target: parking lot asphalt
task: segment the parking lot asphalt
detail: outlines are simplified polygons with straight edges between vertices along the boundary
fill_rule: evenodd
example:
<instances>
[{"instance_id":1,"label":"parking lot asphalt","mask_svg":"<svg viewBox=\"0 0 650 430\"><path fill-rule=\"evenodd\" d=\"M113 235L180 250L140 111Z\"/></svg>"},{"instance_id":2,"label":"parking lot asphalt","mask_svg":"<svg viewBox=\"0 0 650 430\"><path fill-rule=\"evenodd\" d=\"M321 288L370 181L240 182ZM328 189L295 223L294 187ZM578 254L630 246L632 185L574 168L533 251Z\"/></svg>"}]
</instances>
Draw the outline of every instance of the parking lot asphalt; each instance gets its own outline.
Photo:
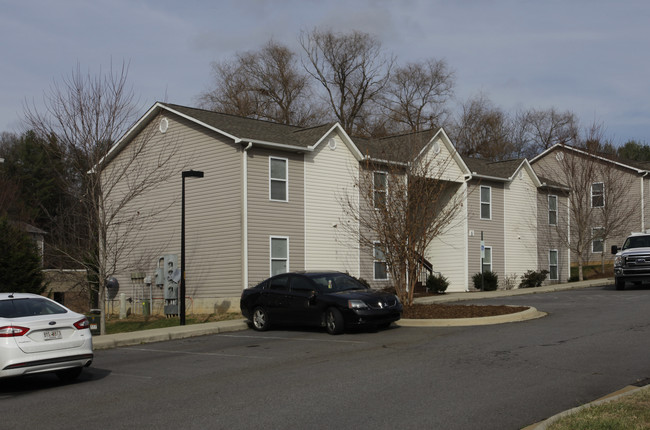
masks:
<instances>
[{"instance_id":1,"label":"parking lot asphalt","mask_svg":"<svg viewBox=\"0 0 650 430\"><path fill-rule=\"evenodd\" d=\"M99 336L93 337L94 350L98 350L199 336L244 330L249 327L245 319L224 321L181 326ZM602 286L613 285L613 279L597 279L531 288L479 292L455 292L419 298L414 301L423 304L438 303L446 303L504 297L543 293ZM528 311L503 316L452 320L415 320L411 322L400 320L398 324L406 326L449 326L494 324L518 321L542 317L546 314L531 307ZM561 417L578 411L584 407L616 399L635 392L638 387L626 387L621 390L589 404L560 413L542 422L530 425L524 430L542 430Z\"/></svg>"},{"instance_id":2,"label":"parking lot asphalt","mask_svg":"<svg viewBox=\"0 0 650 430\"><path fill-rule=\"evenodd\" d=\"M232 320L163 328L98 336L93 336L93 345L95 350L105 349L186 338L198 336L244 330L249 327L245 319ZM419 298L414 301L423 304L436 303L445 303L532 294L537 294L558 291L608 285L613 283L613 279L599 279L551 285L533 288L477 292L455 292ZM537 311L534 307L527 311L504 316L449 320L400 320L397 324L405 326L461 326L494 324L518 321L542 317L545 313Z\"/></svg>"}]
</instances>

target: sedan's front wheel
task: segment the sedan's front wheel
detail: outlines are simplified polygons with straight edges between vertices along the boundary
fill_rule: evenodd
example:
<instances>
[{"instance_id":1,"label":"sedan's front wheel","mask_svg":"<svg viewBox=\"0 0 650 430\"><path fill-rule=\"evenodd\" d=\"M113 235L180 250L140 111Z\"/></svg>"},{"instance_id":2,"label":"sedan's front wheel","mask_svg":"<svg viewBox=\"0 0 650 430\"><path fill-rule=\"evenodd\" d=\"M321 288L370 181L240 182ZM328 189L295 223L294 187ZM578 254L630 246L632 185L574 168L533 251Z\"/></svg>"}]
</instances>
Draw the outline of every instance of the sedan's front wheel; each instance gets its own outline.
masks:
<instances>
[{"instance_id":1,"label":"sedan's front wheel","mask_svg":"<svg viewBox=\"0 0 650 430\"><path fill-rule=\"evenodd\" d=\"M261 307L256 307L253 313L252 322L253 328L258 331L265 331L269 329L270 325L268 315L265 309Z\"/></svg>"},{"instance_id":2,"label":"sedan's front wheel","mask_svg":"<svg viewBox=\"0 0 650 430\"><path fill-rule=\"evenodd\" d=\"M341 334L344 330L344 322L343 317L341 313L338 309L333 308L329 308L326 312L326 317L325 315L327 332L330 334L335 335Z\"/></svg>"}]
</instances>

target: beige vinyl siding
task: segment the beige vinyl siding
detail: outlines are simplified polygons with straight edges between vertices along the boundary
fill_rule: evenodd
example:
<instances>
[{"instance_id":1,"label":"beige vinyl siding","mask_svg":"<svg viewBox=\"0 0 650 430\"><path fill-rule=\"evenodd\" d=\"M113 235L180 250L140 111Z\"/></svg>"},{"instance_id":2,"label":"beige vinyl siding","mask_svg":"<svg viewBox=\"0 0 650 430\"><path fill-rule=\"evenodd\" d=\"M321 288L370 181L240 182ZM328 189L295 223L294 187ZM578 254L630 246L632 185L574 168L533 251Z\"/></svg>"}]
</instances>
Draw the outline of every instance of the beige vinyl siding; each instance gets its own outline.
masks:
<instances>
[{"instance_id":1,"label":"beige vinyl siding","mask_svg":"<svg viewBox=\"0 0 650 430\"><path fill-rule=\"evenodd\" d=\"M536 247L531 245L537 243L537 190L532 176L526 168L522 168L510 183L506 184L504 197L505 233L505 268L503 276L507 276L515 282L515 286L519 284L520 276L529 270L536 270L538 265L538 259Z\"/></svg>"},{"instance_id":2,"label":"beige vinyl siding","mask_svg":"<svg viewBox=\"0 0 650 430\"><path fill-rule=\"evenodd\" d=\"M447 181L458 182L463 181L464 172L461 169L461 167L454 158L455 150L451 144L439 137L428 146L428 150L423 156L428 160L433 160L430 165L430 170L433 174L434 178ZM437 148L439 152L435 153Z\"/></svg>"},{"instance_id":3,"label":"beige vinyl siding","mask_svg":"<svg viewBox=\"0 0 650 430\"><path fill-rule=\"evenodd\" d=\"M334 132L323 140L313 153L305 154L305 168L304 172L305 182L305 270L320 270L324 269L346 271L355 276L359 276L359 240L351 235L351 230L358 228L352 219L344 215L343 206L348 197L353 205L358 208L358 191L353 187L358 179L359 163L337 133ZM329 144L329 138L335 142L334 150Z\"/></svg>"},{"instance_id":4,"label":"beige vinyl siding","mask_svg":"<svg viewBox=\"0 0 650 430\"><path fill-rule=\"evenodd\" d=\"M608 250L612 244L622 244L625 238L629 233L642 230L644 224L642 218L642 186L638 174L632 170L620 167L606 161L601 160L596 162L606 168L615 169L616 175L621 175L619 179L615 179L618 183L618 189L603 178L595 176L593 182L603 182L605 195L614 189L618 192L624 192L629 198L628 204L633 205L636 209L631 217L627 217L621 221L624 233L620 236L607 239L605 244L604 255L605 261L611 261L613 258ZM538 175L558 181L563 181L566 175L562 170L562 164L555 158L560 149L555 149L536 161L533 166ZM604 254L591 252L591 244L586 248L585 261L594 264L599 264ZM565 157L580 157L569 151L565 151ZM577 263L577 255L572 252L571 257L572 263ZM601 227L596 219L591 227ZM628 211L621 206L622 211Z\"/></svg>"},{"instance_id":5,"label":"beige vinyl siding","mask_svg":"<svg viewBox=\"0 0 650 430\"><path fill-rule=\"evenodd\" d=\"M173 163L169 166L168 179L132 202L128 209L139 211L144 215L152 210L164 208L163 212L154 220L147 222L144 234L135 236L133 232L129 233L135 240L128 252L121 255L118 266L118 279L122 286L130 286L130 271L142 271L153 278L158 258L166 254L176 254L180 265L181 197L181 170L204 170L205 178L186 178L186 282L189 312L194 299L240 296L242 272L240 244L241 240L241 147L217 134L171 114L165 114L169 121L169 127L165 135L157 131L153 134L155 145L146 155L145 164L135 163L133 168L147 171L147 163L157 163L164 151L176 151ZM128 146L110 165L117 166L130 155ZM130 182L124 179L119 183L123 191L127 190ZM156 117L149 126L157 130L159 121ZM161 297L163 292L155 288L154 297ZM123 230L117 233L127 235Z\"/></svg>"},{"instance_id":6,"label":"beige vinyl siding","mask_svg":"<svg viewBox=\"0 0 650 430\"><path fill-rule=\"evenodd\" d=\"M565 235L568 227L567 223L568 215L568 198L559 190L539 189L537 200L538 214L537 221L538 225L537 232L537 239L538 265L537 270L549 270L549 251L553 249L558 250L558 281L552 281L547 278L545 284L560 282L566 282L569 276L569 252L561 236ZM548 218L548 195L553 195L557 196L557 225L549 225Z\"/></svg>"},{"instance_id":7,"label":"beige vinyl siding","mask_svg":"<svg viewBox=\"0 0 650 430\"><path fill-rule=\"evenodd\" d=\"M248 238L249 286L255 285L270 276L270 236L289 237L289 271L304 270L304 245L305 241L304 214L304 185L303 154L258 148L254 146L248 152ZM269 194L269 157L288 159L288 201L271 201Z\"/></svg>"},{"instance_id":8,"label":"beige vinyl siding","mask_svg":"<svg viewBox=\"0 0 650 430\"><path fill-rule=\"evenodd\" d=\"M468 290L468 251L467 230L468 226L467 211L467 206L465 203L462 208L457 212L454 219L440 236L434 239L428 247L426 255L427 259L432 263L434 271L440 273L448 279L449 283L448 292L463 292ZM465 196L464 201L467 199L467 184L463 182L455 193Z\"/></svg>"},{"instance_id":9,"label":"beige vinyl siding","mask_svg":"<svg viewBox=\"0 0 650 430\"><path fill-rule=\"evenodd\" d=\"M481 271L481 256L480 250L481 232L483 232L485 247L492 247L492 271L498 274L500 285L504 279L505 263L504 200L504 184L499 182L483 181L474 180L469 184L467 204L468 212L468 285L473 288L472 276ZM480 186L487 186L491 188L491 219L480 219Z\"/></svg>"}]
</instances>

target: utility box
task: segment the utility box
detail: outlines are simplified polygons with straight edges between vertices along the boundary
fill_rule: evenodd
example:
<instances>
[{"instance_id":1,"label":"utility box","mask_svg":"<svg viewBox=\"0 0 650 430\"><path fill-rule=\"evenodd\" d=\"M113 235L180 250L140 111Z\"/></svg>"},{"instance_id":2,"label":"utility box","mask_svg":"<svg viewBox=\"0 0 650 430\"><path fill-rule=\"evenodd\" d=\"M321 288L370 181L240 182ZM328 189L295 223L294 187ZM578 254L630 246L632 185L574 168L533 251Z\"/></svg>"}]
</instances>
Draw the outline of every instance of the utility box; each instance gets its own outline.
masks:
<instances>
[{"instance_id":1,"label":"utility box","mask_svg":"<svg viewBox=\"0 0 650 430\"><path fill-rule=\"evenodd\" d=\"M158 266L156 270L156 286L162 286L164 299L164 313L168 316L175 316L179 314L179 310L178 306L179 300L179 283L180 279L178 275L180 270L178 264L178 258L176 254L167 254L158 259Z\"/></svg>"},{"instance_id":2,"label":"utility box","mask_svg":"<svg viewBox=\"0 0 650 430\"><path fill-rule=\"evenodd\" d=\"M97 309L91 309L88 315L86 315L89 322L91 334L94 336L101 334L101 326L100 328L101 320L101 310Z\"/></svg>"}]
</instances>

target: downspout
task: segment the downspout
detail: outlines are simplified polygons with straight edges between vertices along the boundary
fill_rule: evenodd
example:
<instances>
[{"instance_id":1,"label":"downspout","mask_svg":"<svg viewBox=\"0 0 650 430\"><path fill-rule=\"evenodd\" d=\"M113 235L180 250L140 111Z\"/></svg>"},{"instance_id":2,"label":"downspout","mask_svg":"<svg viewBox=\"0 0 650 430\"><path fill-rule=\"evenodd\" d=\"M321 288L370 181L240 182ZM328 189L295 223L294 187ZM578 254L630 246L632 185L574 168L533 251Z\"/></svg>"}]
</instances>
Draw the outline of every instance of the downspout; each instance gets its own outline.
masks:
<instances>
[{"instance_id":1,"label":"downspout","mask_svg":"<svg viewBox=\"0 0 650 430\"><path fill-rule=\"evenodd\" d=\"M469 214L468 210L469 186L468 187L469 181L474 177L470 174L466 174L468 175L464 175L464 183L463 181L464 191L463 205L464 215L463 217L464 221L464 235L465 239L464 262L464 278L465 292L469 292L469 250L470 246L469 241L470 241L469 232Z\"/></svg>"},{"instance_id":2,"label":"downspout","mask_svg":"<svg viewBox=\"0 0 650 430\"><path fill-rule=\"evenodd\" d=\"M645 233L645 202L644 183L644 178L647 176L648 172L645 172L641 177L641 231Z\"/></svg>"},{"instance_id":3,"label":"downspout","mask_svg":"<svg viewBox=\"0 0 650 430\"><path fill-rule=\"evenodd\" d=\"M243 289L248 288L248 280L249 272L248 268L249 264L248 251L248 177L248 162L247 164L248 155L247 154L254 144L250 141L243 151L243 221L242 225L243 245L242 249L243 259Z\"/></svg>"}]
</instances>

